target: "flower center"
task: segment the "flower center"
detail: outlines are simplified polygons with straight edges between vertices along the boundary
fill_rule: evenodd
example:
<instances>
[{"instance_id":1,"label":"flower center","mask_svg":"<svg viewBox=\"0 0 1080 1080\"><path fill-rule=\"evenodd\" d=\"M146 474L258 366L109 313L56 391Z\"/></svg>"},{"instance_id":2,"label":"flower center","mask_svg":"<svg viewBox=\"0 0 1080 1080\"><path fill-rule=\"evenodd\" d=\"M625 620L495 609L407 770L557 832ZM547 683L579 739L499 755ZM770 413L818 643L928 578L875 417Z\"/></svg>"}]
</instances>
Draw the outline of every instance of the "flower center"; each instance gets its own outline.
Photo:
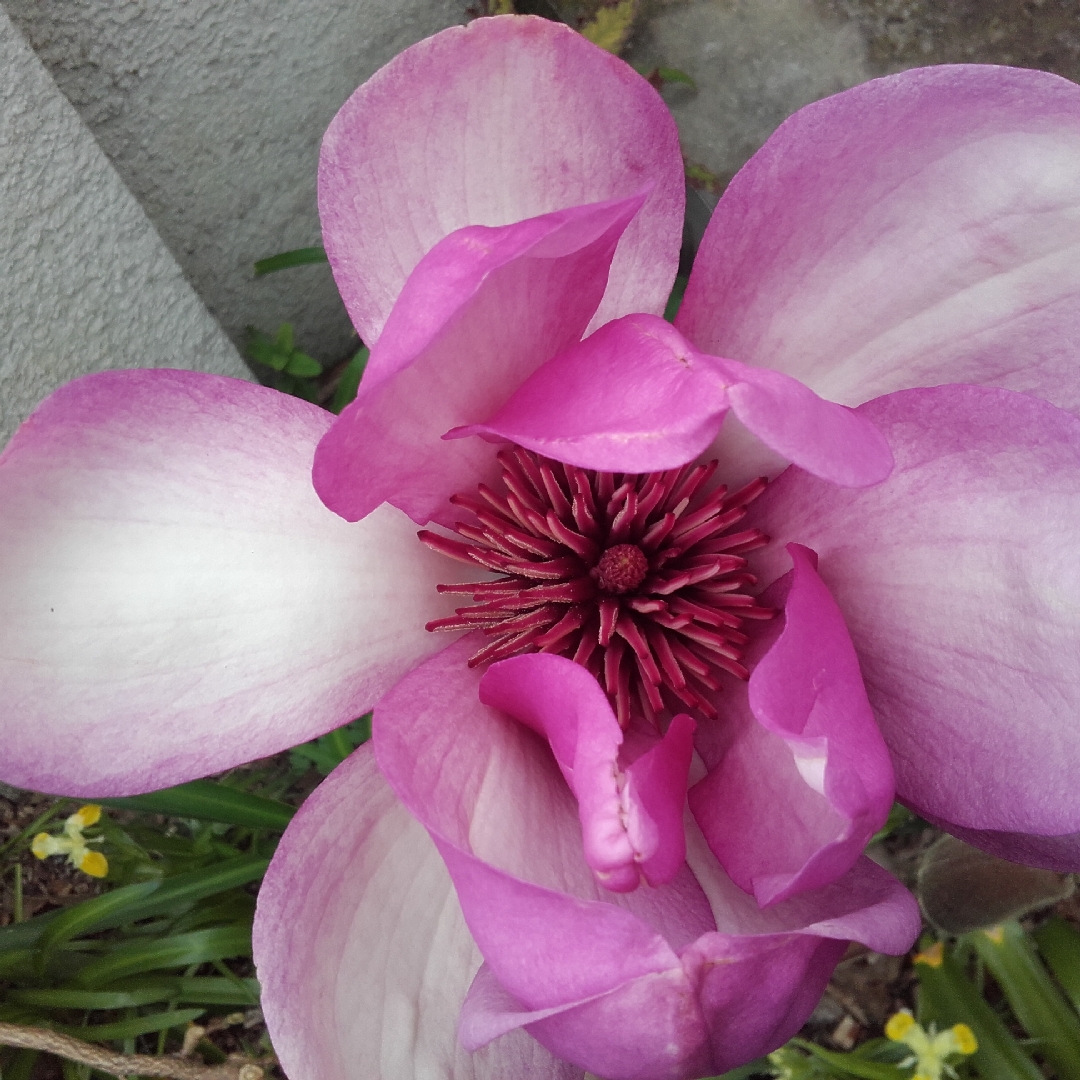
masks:
<instances>
[{"instance_id":1,"label":"flower center","mask_svg":"<svg viewBox=\"0 0 1080 1080\"><path fill-rule=\"evenodd\" d=\"M650 570L647 558L642 550L634 544L618 544L604 551L597 564L590 573L596 582L600 590L608 593L621 594L636 588L643 582Z\"/></svg>"},{"instance_id":2,"label":"flower center","mask_svg":"<svg viewBox=\"0 0 1080 1080\"><path fill-rule=\"evenodd\" d=\"M472 519L454 524L455 538L423 529L418 535L426 545L464 563L495 571L494 581L439 585L439 592L472 596L472 604L458 608L454 616L427 623L427 630L476 630L489 639L469 660L470 667L535 650L565 655L587 667L604 686L624 727L635 714L655 724L659 713L689 709L712 719L718 715L712 699L720 688L719 671L747 679L741 653L749 640L741 628L744 620L772 618L772 609L760 607L746 590L756 584L743 555L769 542L760 530L733 531L768 481L760 477L733 494L722 486L708 488L717 461L649 474L622 474L591 471L549 460L517 446L499 453L502 474L497 490L481 484L475 494L456 494L450 501Z\"/></svg>"}]
</instances>

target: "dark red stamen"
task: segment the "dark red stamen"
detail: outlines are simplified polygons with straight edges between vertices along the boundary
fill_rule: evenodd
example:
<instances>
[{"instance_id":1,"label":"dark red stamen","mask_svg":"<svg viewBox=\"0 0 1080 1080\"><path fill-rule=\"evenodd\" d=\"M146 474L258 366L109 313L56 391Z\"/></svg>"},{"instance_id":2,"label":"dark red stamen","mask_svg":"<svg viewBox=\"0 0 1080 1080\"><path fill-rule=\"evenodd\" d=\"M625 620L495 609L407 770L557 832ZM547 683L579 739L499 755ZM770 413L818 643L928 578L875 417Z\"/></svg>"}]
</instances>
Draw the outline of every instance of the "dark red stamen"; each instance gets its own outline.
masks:
<instances>
[{"instance_id":1,"label":"dark red stamen","mask_svg":"<svg viewBox=\"0 0 1080 1080\"><path fill-rule=\"evenodd\" d=\"M502 575L492 582L440 585L439 592L470 595L474 605L458 608L454 616L428 623L427 630L477 630L492 639L469 660L471 667L525 652L542 651L569 656L592 671L608 694L624 727L634 712L652 722L665 709L690 709L712 718L718 714L711 698L720 685L715 674L722 670L745 680L743 620L766 619L775 614L744 591L756 583L743 555L768 542L761 530L730 531L744 518L748 504L766 488L762 477L730 495L723 486L708 490L717 462L642 475L595 472L552 461L518 447L500 452L502 491L480 486L476 495L459 494L450 501L474 519L455 524L456 539L424 530L418 536L428 546L459 561L484 567Z\"/></svg>"}]
</instances>

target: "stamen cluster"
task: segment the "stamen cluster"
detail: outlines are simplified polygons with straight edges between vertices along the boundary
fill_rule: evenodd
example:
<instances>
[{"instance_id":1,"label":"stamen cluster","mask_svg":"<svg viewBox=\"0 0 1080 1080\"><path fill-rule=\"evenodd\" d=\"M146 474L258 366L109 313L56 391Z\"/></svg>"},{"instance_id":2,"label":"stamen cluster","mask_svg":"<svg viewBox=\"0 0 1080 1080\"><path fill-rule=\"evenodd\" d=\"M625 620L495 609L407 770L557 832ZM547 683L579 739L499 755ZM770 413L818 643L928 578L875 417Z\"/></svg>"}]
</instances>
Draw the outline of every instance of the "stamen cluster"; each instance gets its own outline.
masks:
<instances>
[{"instance_id":1,"label":"stamen cluster","mask_svg":"<svg viewBox=\"0 0 1080 1080\"><path fill-rule=\"evenodd\" d=\"M731 495L724 486L708 489L717 461L647 475L597 472L559 463L516 446L498 454L502 470L500 492L480 484L476 494L457 494L450 501L474 519L455 523L457 539L425 530L418 537L430 547L464 563L485 567L501 576L488 582L439 585L439 592L471 596L475 604L458 608L455 616L427 623L427 630L479 630L490 640L468 661L471 667L532 650L562 654L589 668L605 688L624 727L635 712L654 724L662 711L689 709L711 718L718 715L713 700L720 670L747 679L742 650L749 640L740 628L744 619L768 619L774 614L745 591L756 583L743 556L769 540L759 529L732 531L768 482L760 477Z\"/></svg>"}]
</instances>

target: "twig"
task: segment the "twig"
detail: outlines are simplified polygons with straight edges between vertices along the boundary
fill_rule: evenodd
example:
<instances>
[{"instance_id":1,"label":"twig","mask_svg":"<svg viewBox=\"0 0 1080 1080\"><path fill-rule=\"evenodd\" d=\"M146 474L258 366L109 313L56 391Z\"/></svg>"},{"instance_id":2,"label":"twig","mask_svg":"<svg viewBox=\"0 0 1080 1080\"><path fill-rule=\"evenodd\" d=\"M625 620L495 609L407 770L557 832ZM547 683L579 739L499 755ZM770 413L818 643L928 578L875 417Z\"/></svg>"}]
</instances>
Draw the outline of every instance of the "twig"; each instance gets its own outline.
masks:
<instances>
[{"instance_id":1,"label":"twig","mask_svg":"<svg viewBox=\"0 0 1080 1080\"><path fill-rule=\"evenodd\" d=\"M18 1048L43 1051L84 1064L118 1077L140 1076L165 1078L169 1080L261 1080L264 1071L260 1066L250 1062L230 1061L220 1065L208 1066L167 1056L131 1055L112 1052L82 1040L46 1029L0 1022L0 1044Z\"/></svg>"}]
</instances>

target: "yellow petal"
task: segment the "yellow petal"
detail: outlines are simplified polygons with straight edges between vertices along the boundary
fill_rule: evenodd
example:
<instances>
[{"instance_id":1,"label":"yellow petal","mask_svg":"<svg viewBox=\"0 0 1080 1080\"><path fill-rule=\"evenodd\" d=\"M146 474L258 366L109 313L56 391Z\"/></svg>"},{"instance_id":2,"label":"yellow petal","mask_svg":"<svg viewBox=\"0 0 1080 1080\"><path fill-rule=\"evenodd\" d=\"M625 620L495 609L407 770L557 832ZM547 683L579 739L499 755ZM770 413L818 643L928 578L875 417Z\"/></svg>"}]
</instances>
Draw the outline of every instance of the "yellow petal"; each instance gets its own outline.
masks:
<instances>
[{"instance_id":1,"label":"yellow petal","mask_svg":"<svg viewBox=\"0 0 1080 1080\"><path fill-rule=\"evenodd\" d=\"M89 804L81 807L72 817L78 820L78 824L83 828L91 826L97 823L101 816L102 810L101 806L93 804Z\"/></svg>"},{"instance_id":2,"label":"yellow petal","mask_svg":"<svg viewBox=\"0 0 1080 1080\"><path fill-rule=\"evenodd\" d=\"M34 836L31 846L32 853L39 859L44 859L53 853L50 849L50 842L52 838L48 833L42 832Z\"/></svg>"},{"instance_id":3,"label":"yellow petal","mask_svg":"<svg viewBox=\"0 0 1080 1080\"><path fill-rule=\"evenodd\" d=\"M108 874L108 863L106 857L99 852L93 851L87 851L78 864L78 869L92 877L103 878Z\"/></svg>"},{"instance_id":4,"label":"yellow petal","mask_svg":"<svg viewBox=\"0 0 1080 1080\"><path fill-rule=\"evenodd\" d=\"M891 1017L885 1026L885 1033L888 1039L900 1042L916 1023L911 1012L907 1010L902 1010Z\"/></svg>"},{"instance_id":5,"label":"yellow petal","mask_svg":"<svg viewBox=\"0 0 1080 1080\"><path fill-rule=\"evenodd\" d=\"M967 1055L975 1053L978 1048L978 1044L974 1034L968 1025L960 1023L953 1026L951 1030L956 1040L956 1047L958 1052Z\"/></svg>"}]
</instances>

